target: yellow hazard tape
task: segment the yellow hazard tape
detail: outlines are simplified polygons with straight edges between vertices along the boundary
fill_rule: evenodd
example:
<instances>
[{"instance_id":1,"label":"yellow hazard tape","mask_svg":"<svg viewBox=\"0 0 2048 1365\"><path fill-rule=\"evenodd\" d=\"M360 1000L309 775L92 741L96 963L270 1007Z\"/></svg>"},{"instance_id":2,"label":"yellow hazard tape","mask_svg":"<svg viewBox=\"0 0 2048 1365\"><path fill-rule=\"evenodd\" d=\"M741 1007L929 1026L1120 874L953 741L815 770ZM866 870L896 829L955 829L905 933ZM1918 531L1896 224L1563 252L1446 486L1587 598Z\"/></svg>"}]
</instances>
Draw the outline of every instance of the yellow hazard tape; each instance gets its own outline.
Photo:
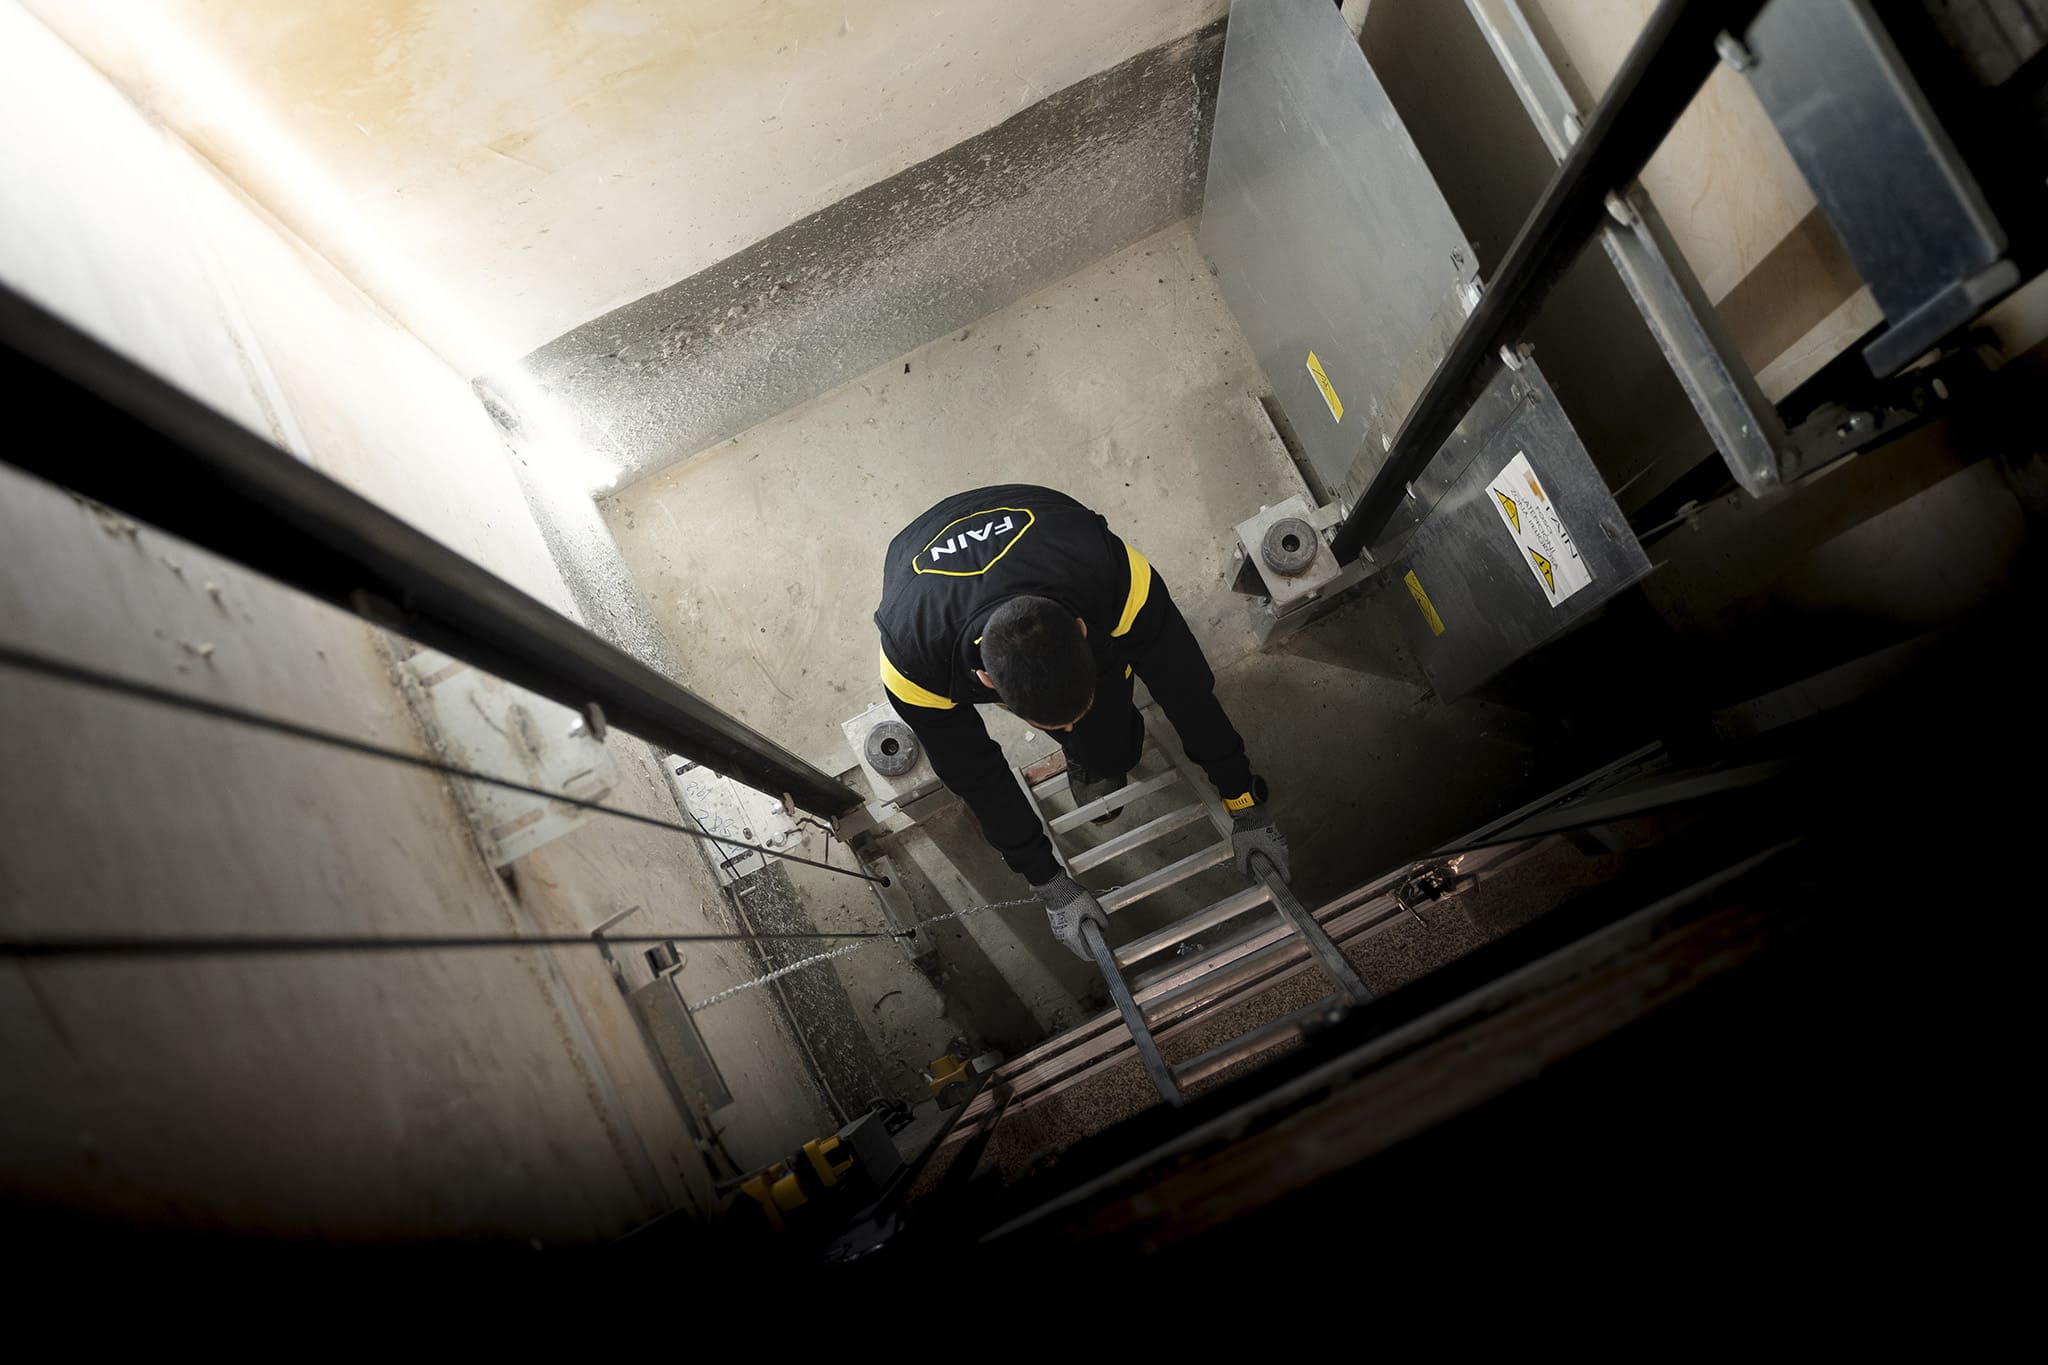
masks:
<instances>
[{"instance_id":1,"label":"yellow hazard tape","mask_svg":"<svg viewBox=\"0 0 2048 1365\"><path fill-rule=\"evenodd\" d=\"M1445 630L1445 624L1418 579L1414 571L1410 570L1405 575L1404 580L1412 596L1434 635L1442 635Z\"/></svg>"},{"instance_id":2,"label":"yellow hazard tape","mask_svg":"<svg viewBox=\"0 0 2048 1365\"><path fill-rule=\"evenodd\" d=\"M1318 356L1312 349L1306 357L1306 366L1324 398L1334 420L1341 423L1344 411L1344 406L1330 381Z\"/></svg>"}]
</instances>

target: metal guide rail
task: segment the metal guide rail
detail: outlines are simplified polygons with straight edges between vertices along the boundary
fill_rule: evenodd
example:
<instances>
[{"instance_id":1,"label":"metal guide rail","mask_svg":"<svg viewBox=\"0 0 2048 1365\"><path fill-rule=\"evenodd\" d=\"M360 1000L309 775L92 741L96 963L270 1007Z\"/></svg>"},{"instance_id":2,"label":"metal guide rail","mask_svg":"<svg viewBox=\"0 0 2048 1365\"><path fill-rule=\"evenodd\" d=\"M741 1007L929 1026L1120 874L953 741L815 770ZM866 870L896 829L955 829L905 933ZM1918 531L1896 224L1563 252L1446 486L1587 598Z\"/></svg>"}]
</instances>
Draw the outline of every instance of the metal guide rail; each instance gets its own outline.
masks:
<instances>
[{"instance_id":1,"label":"metal guide rail","mask_svg":"<svg viewBox=\"0 0 2048 1365\"><path fill-rule=\"evenodd\" d=\"M1373 998L1341 951L1261 853L1251 859L1257 882L1115 950L1094 923L1083 923L1082 934L1151 1080L1168 1104L1181 1104L1185 1088L1217 1075L1234 1064L1340 1017L1349 1008ZM1337 987L1329 996L1177 1065L1167 1063L1160 1052L1153 1027L1167 1023L1167 1002L1154 1001L1151 1015L1135 995L1125 969L1242 916L1270 909L1283 938L1297 936ZM1170 761L1169 771L1135 782L1071 811L1053 813L1046 802L1067 787L1063 771L1034 784L1020 768L1016 777L1046 829L1056 854L1073 876L1121 858L1205 817L1215 829L1217 841L1098 897L1105 912L1121 911L1208 869L1232 861L1231 818L1176 748L1156 741L1151 732L1153 714L1146 711L1147 745ZM1177 785L1186 790L1186 802L1093 847L1072 854L1060 847L1059 836L1100 816ZM1198 975L1175 995L1202 992L1206 978Z\"/></svg>"}]
</instances>

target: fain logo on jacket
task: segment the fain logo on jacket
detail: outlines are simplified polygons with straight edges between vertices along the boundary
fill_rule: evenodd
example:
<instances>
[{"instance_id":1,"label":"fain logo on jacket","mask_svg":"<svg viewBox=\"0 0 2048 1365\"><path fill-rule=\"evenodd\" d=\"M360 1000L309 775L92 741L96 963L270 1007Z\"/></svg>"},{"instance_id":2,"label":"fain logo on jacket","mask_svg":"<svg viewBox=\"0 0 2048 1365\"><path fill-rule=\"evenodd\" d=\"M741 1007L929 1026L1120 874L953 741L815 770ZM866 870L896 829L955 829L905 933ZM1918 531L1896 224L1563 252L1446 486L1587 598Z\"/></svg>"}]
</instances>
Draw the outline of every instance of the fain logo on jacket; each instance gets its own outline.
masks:
<instances>
[{"instance_id":1,"label":"fain logo on jacket","mask_svg":"<svg viewBox=\"0 0 2048 1365\"><path fill-rule=\"evenodd\" d=\"M915 573L965 577L980 575L992 567L1034 525L1035 517L1028 509L999 507L973 513L947 524L918 554L913 565Z\"/></svg>"}]
</instances>

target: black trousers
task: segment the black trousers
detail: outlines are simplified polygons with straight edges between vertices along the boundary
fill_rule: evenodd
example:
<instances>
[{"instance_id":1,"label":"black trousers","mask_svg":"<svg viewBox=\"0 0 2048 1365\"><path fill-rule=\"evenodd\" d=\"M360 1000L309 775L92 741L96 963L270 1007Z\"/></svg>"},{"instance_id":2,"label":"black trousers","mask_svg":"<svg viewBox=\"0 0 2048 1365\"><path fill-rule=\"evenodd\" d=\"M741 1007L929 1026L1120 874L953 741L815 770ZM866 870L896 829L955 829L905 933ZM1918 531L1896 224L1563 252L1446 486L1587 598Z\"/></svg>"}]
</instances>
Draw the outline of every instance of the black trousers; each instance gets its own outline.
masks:
<instances>
[{"instance_id":1,"label":"black trousers","mask_svg":"<svg viewBox=\"0 0 2048 1365\"><path fill-rule=\"evenodd\" d=\"M1238 796L1251 789L1252 776L1242 739L1214 695L1214 673L1161 578L1155 573L1146 605L1134 625L1132 645L1125 658L1097 678L1094 706L1069 732L1051 732L1069 758L1096 778L1126 774L1137 763L1144 741L1143 723L1133 702L1134 677L1142 678L1175 730L1189 759L1201 767L1225 799Z\"/></svg>"}]
</instances>

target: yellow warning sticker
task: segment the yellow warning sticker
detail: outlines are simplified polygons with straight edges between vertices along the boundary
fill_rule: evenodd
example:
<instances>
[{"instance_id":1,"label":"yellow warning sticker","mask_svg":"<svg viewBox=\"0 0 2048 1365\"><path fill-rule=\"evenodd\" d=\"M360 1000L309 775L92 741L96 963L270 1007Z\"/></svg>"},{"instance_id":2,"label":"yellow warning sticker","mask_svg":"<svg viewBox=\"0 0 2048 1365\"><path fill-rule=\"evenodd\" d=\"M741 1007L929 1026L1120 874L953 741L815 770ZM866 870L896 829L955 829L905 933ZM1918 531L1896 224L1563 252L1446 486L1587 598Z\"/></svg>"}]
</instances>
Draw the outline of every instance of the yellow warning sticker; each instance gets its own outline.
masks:
<instances>
[{"instance_id":1,"label":"yellow warning sticker","mask_svg":"<svg viewBox=\"0 0 2048 1365\"><path fill-rule=\"evenodd\" d=\"M1405 575L1404 580L1412 596L1430 628L1433 635L1442 635L1445 630L1445 625L1419 581L1414 571L1410 570Z\"/></svg>"},{"instance_id":2,"label":"yellow warning sticker","mask_svg":"<svg viewBox=\"0 0 2048 1365\"><path fill-rule=\"evenodd\" d=\"M1334 420L1341 423L1344 411L1344 407L1340 399L1315 352L1311 350L1307 355L1306 366L1324 398Z\"/></svg>"},{"instance_id":3,"label":"yellow warning sticker","mask_svg":"<svg viewBox=\"0 0 2048 1365\"><path fill-rule=\"evenodd\" d=\"M1518 451L1487 486L1503 526L1524 560L1543 598L1553 609L1592 582L1592 571L1578 552L1560 510L1537 477L1524 451Z\"/></svg>"}]
</instances>

